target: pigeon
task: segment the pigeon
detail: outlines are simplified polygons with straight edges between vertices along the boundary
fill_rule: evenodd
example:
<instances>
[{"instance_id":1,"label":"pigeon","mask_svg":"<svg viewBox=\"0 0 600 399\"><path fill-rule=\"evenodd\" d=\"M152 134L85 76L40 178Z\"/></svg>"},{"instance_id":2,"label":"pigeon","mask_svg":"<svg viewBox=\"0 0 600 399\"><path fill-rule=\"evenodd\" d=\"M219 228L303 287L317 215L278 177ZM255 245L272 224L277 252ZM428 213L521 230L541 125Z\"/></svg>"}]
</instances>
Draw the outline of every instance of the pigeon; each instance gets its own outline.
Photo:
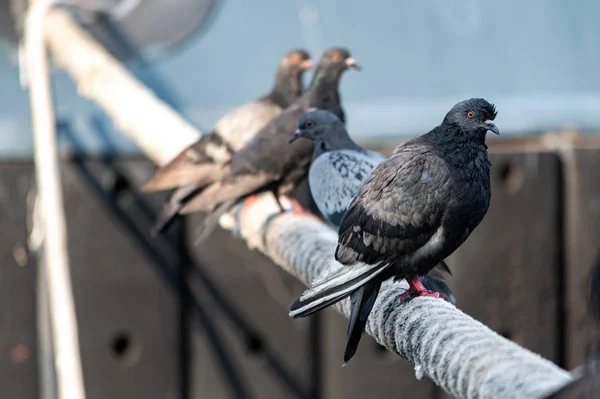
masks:
<instances>
[{"instance_id":1,"label":"pigeon","mask_svg":"<svg viewBox=\"0 0 600 399\"><path fill-rule=\"evenodd\" d=\"M216 176L213 183L196 195L189 195L179 213L186 214L199 211L208 213L202 221L196 243L202 242L218 224L219 217L230 209L238 202L251 195L266 191L274 192L275 198L288 195L307 175L313 149L313 143L306 140L288 145L290 135L295 131L299 118L311 108L319 108L329 110L345 122L345 116L342 109L338 86L343 72L350 68L360 69L348 50L341 47L335 47L327 50L320 59L309 88L301 97L259 131L249 143L233 155L231 159ZM294 209L296 213L303 213L299 206Z\"/></svg>"},{"instance_id":2,"label":"pigeon","mask_svg":"<svg viewBox=\"0 0 600 399\"><path fill-rule=\"evenodd\" d=\"M158 170L154 176L143 185L142 191L156 191L177 188L170 197L156 221L153 231L153 236L166 229L172 220L176 217L184 199L191 193L197 193L210 182L207 178L219 173L222 165L229 161L232 155L250 141L259 130L301 96L303 89L302 81L303 73L313 67L309 53L302 49L293 49L286 54L280 62L274 85L269 93L233 110L221 118L212 129L193 144L184 150L165 166Z\"/></svg>"},{"instance_id":3,"label":"pigeon","mask_svg":"<svg viewBox=\"0 0 600 399\"><path fill-rule=\"evenodd\" d=\"M439 297L440 293L426 290L418 278L428 273L456 250L481 222L488 210L491 197L490 178L490 163L485 142L487 132L500 133L494 122L497 114L495 106L480 98L473 98L455 104L445 116L441 124L425 134L407 141L396 147L391 157L378 164L360 187L340 221L338 242L334 256L338 263L316 280L290 308L290 317L304 317L342 300L362 287L361 295L353 297L347 343L344 354L344 364L353 357L368 316L374 304L383 281L392 278L396 280L406 279L410 288L400 298L400 302L419 296Z\"/></svg>"},{"instance_id":4,"label":"pigeon","mask_svg":"<svg viewBox=\"0 0 600 399\"><path fill-rule=\"evenodd\" d=\"M369 176L374 168L386 158L383 154L362 148L351 139L347 130L342 122L332 113L322 110L314 110L303 115L298 124L298 128L292 136L292 141L302 137L313 141L315 147L309 171L309 188L314 201L318 209L333 226L338 229L343 215L365 179ZM442 275L434 269L419 279L427 290L440 292L450 303L455 304L456 300ZM347 347L357 347L367 318L353 321L360 324L349 330ZM358 316L361 303L357 298L364 298L364 288L360 287L350 295L352 307L357 306L351 313ZM438 267L442 270L450 270L442 259Z\"/></svg>"},{"instance_id":5,"label":"pigeon","mask_svg":"<svg viewBox=\"0 0 600 399\"><path fill-rule=\"evenodd\" d=\"M362 148L352 140L344 124L333 114L324 110L314 110L303 114L298 123L298 128L289 140L292 142L301 137L314 142L314 150L308 176L309 188L314 201L318 209L333 226L338 229L343 215L362 184L376 166L386 158L383 154ZM444 280L443 276L432 272L420 278L424 286L430 290L440 292L450 303L455 304L455 298ZM439 266L440 270L449 271L447 265L442 261Z\"/></svg>"}]
</instances>

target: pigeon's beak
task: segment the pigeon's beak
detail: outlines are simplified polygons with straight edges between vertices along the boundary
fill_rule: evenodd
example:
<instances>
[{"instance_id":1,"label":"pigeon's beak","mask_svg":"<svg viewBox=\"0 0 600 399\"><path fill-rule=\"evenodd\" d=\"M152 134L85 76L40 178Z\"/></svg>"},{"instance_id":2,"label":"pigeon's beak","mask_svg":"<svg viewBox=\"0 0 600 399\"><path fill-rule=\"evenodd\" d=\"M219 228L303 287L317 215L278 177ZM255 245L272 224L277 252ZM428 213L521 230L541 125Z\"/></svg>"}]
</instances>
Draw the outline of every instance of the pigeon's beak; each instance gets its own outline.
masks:
<instances>
[{"instance_id":1,"label":"pigeon's beak","mask_svg":"<svg viewBox=\"0 0 600 399\"><path fill-rule=\"evenodd\" d=\"M362 69L356 62L356 60L351 57L349 57L345 59L345 63L348 69L349 68L353 68L357 70L361 70Z\"/></svg>"},{"instance_id":2,"label":"pigeon's beak","mask_svg":"<svg viewBox=\"0 0 600 399\"><path fill-rule=\"evenodd\" d=\"M489 120L488 119L485 123L487 127L487 129L497 135L501 134L500 133L499 130L493 121Z\"/></svg>"},{"instance_id":3,"label":"pigeon's beak","mask_svg":"<svg viewBox=\"0 0 600 399\"><path fill-rule=\"evenodd\" d=\"M300 67L303 71L310 70L313 68L313 63L311 59L310 59L303 61L300 65Z\"/></svg>"},{"instance_id":4,"label":"pigeon's beak","mask_svg":"<svg viewBox=\"0 0 600 399\"><path fill-rule=\"evenodd\" d=\"M299 129L297 129L291 136L289 140L289 143L292 143L301 136L302 131Z\"/></svg>"}]
</instances>

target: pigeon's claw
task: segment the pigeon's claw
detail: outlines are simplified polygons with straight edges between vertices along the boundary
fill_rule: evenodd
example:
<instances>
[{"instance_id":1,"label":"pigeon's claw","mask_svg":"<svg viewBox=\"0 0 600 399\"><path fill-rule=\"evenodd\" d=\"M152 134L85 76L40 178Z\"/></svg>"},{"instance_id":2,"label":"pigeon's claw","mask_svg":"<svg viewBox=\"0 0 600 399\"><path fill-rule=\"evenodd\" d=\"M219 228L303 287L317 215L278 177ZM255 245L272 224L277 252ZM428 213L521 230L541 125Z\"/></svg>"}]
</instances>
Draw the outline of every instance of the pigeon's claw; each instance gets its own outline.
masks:
<instances>
[{"instance_id":1,"label":"pigeon's claw","mask_svg":"<svg viewBox=\"0 0 600 399\"><path fill-rule=\"evenodd\" d=\"M419 296L439 298L445 298L445 295L438 292L431 291L426 289L417 277L416 279L408 281L409 287L400 297L400 302L406 302L414 298Z\"/></svg>"}]
</instances>

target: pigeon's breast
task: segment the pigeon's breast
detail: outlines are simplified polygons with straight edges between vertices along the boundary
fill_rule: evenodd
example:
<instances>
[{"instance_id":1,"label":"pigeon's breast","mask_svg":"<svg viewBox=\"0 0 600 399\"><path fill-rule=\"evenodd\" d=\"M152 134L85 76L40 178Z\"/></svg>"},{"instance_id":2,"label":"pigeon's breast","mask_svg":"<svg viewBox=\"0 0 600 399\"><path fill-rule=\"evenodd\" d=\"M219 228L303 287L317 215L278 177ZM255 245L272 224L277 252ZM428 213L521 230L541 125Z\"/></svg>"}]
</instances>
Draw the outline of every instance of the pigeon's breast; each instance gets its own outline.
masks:
<instances>
[{"instance_id":1,"label":"pigeon's breast","mask_svg":"<svg viewBox=\"0 0 600 399\"><path fill-rule=\"evenodd\" d=\"M463 242L479 224L487 212L491 199L490 176L490 164L486 150L478 150L468 161L464 167L456 169L451 175L454 181L452 185L454 187L451 200L448 205L448 209L446 213L444 224L451 231L455 232L456 237L454 237L459 244Z\"/></svg>"},{"instance_id":2,"label":"pigeon's breast","mask_svg":"<svg viewBox=\"0 0 600 399\"><path fill-rule=\"evenodd\" d=\"M309 172L309 184L312 196L320 211L327 217L337 213L344 212L364 181L370 174L380 160L371 158L365 154L350 150L339 150L325 153L313 160Z\"/></svg>"}]
</instances>

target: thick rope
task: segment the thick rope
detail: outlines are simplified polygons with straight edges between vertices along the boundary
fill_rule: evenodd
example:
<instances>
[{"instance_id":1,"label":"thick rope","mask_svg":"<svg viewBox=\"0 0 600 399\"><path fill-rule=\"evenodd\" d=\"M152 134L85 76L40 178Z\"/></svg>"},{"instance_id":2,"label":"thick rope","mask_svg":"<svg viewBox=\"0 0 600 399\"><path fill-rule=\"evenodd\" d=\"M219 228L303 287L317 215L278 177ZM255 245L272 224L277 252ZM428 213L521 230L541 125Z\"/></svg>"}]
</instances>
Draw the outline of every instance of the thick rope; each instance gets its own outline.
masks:
<instances>
[{"instance_id":1,"label":"thick rope","mask_svg":"<svg viewBox=\"0 0 600 399\"><path fill-rule=\"evenodd\" d=\"M404 282L400 283L385 282L368 320L366 330L377 342L406 359L414 368L417 379L427 375L448 393L458 398L477 399L543 398L573 380L570 374L544 358L506 339L442 299L419 297L401 305L398 299L407 286ZM271 196L264 196L243 206L238 215L240 231L250 246L261 251L279 265L307 285L319 276L333 260L333 255L337 241L337 234L327 226L314 218L286 213L271 219L264 230L265 222L278 208ZM348 318L350 310L349 300L345 299L334 307Z\"/></svg>"}]
</instances>

